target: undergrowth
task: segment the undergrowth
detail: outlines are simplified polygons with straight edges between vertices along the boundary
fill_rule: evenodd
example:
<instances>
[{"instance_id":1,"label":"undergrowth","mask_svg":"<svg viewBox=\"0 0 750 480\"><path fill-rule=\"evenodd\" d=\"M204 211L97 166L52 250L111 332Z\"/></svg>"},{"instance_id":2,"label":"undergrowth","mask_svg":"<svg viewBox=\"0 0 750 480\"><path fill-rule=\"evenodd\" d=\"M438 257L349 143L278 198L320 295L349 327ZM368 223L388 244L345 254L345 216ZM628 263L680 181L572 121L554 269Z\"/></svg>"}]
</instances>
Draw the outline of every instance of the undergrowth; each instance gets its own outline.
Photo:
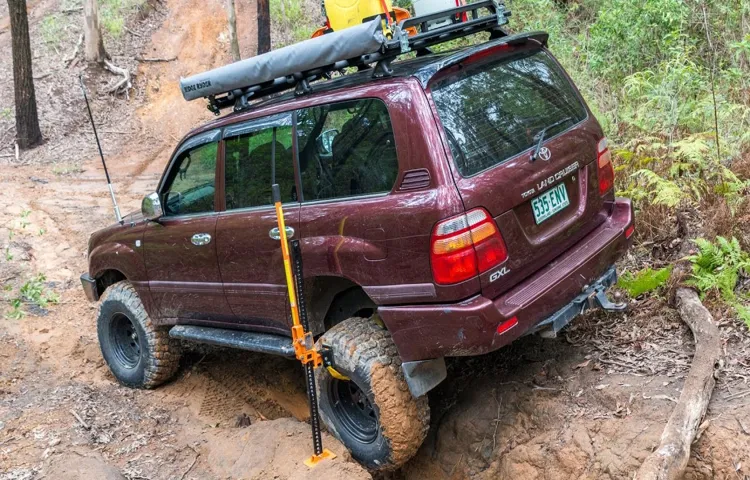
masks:
<instances>
[{"instance_id":1,"label":"undergrowth","mask_svg":"<svg viewBox=\"0 0 750 480\"><path fill-rule=\"evenodd\" d=\"M101 25L109 34L116 38L123 34L127 17L136 10L145 4L147 0L99 0L99 8Z\"/></svg>"},{"instance_id":2,"label":"undergrowth","mask_svg":"<svg viewBox=\"0 0 750 480\"><path fill-rule=\"evenodd\" d=\"M728 305L733 308L739 317L750 327L750 309L742 304L741 300L747 300L747 294L738 291L738 284L742 278L747 278L750 274L750 255L741 248L739 241L735 238L729 240L719 235L714 243L704 239L696 240L699 252L689 258L693 266L692 278L688 282L693 286L704 296L711 294L715 294Z\"/></svg>"},{"instance_id":3,"label":"undergrowth","mask_svg":"<svg viewBox=\"0 0 750 480\"><path fill-rule=\"evenodd\" d=\"M38 274L25 282L19 289L16 295L9 300L10 310L5 316L10 319L22 319L26 314L25 305L34 305L41 308L45 308L50 304L55 304L59 302L59 296L45 285L46 279L45 274Z\"/></svg>"},{"instance_id":4,"label":"undergrowth","mask_svg":"<svg viewBox=\"0 0 750 480\"><path fill-rule=\"evenodd\" d=\"M668 266L657 270L648 267L635 273L627 272L623 273L619 279L617 285L621 288L627 291L630 297L634 298L645 293L653 292L665 285L670 276L672 270L672 266Z\"/></svg>"}]
</instances>

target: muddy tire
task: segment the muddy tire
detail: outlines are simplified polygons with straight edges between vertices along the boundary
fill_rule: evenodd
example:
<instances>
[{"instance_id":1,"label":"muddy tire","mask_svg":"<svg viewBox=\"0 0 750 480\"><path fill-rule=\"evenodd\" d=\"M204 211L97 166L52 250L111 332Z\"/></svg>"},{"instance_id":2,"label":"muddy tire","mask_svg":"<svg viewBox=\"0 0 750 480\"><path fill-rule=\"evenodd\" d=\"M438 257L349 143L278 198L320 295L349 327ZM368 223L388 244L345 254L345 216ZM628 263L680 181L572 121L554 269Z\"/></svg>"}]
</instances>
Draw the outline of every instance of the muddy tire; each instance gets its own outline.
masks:
<instances>
[{"instance_id":1,"label":"muddy tire","mask_svg":"<svg viewBox=\"0 0 750 480\"><path fill-rule=\"evenodd\" d=\"M169 380L177 371L180 356L179 345L173 340L169 338L168 329L154 326L133 286L127 280L115 284L106 290L100 302L97 323L98 338L102 354L111 371L120 383L130 387L141 388L153 388Z\"/></svg>"},{"instance_id":2,"label":"muddy tire","mask_svg":"<svg viewBox=\"0 0 750 480\"><path fill-rule=\"evenodd\" d=\"M349 449L353 457L370 470L379 471L394 470L410 459L421 446L429 427L429 407L426 395L416 399L411 394L406 383L401 366L401 361L389 332L372 320L354 317L343 321L324 334L318 342L332 348L336 370L351 381L336 379L324 368L316 369L320 415L329 431Z\"/></svg>"}]
</instances>

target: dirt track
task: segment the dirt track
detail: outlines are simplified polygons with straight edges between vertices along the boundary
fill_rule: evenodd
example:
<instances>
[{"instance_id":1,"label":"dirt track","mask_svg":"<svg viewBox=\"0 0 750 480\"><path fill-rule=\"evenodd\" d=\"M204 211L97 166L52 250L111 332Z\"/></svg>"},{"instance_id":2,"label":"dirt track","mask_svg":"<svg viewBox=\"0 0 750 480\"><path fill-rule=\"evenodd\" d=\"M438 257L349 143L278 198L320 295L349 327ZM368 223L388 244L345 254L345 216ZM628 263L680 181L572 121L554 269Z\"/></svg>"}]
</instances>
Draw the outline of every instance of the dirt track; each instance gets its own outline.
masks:
<instances>
[{"instance_id":1,"label":"dirt track","mask_svg":"<svg viewBox=\"0 0 750 480\"><path fill-rule=\"evenodd\" d=\"M13 293L34 274L45 273L48 287L60 295L60 302L47 310L29 307L26 318L0 322L0 479L63 478L187 478L369 478L334 440L327 436L324 443L341 456L335 463L310 473L300 462L311 451L303 382L298 364L279 359L219 350L197 350L186 356L176 381L154 391L135 391L118 386L104 365L96 340L95 307L85 300L77 278L86 268L86 246L89 233L111 222L112 214L103 176L76 87L77 72L86 72L86 83L95 93L107 85L109 74L74 63L69 68L36 38L35 72L53 72L37 84L47 145L23 154L19 165L9 156L6 118L0 127L0 247L14 259L0 258L0 282ZM431 431L422 449L394 478L414 479L475 478L628 478L656 444L688 366L692 347L689 333L661 302L645 302L634 314L615 316L592 315L576 321L564 337L547 341L532 336L490 356L450 362L450 379L429 396L433 412ZM141 196L153 188L176 141L193 126L212 117L201 102L186 104L176 90L178 77L226 62L224 17L218 0L167 1L133 26L142 34L120 48L121 62L128 63L135 52L152 57L177 57L176 62L141 64L130 101L94 93L96 112L122 209L126 212L138 209ZM708 414L706 428L694 448L687 478L750 478L750 396L746 379L735 377L720 382ZM11 105L10 37L3 27L7 13L4 1L0 8L0 110ZM60 7L56 0L30 1L32 35L45 14ZM239 10L252 11L244 1Z\"/></svg>"}]
</instances>

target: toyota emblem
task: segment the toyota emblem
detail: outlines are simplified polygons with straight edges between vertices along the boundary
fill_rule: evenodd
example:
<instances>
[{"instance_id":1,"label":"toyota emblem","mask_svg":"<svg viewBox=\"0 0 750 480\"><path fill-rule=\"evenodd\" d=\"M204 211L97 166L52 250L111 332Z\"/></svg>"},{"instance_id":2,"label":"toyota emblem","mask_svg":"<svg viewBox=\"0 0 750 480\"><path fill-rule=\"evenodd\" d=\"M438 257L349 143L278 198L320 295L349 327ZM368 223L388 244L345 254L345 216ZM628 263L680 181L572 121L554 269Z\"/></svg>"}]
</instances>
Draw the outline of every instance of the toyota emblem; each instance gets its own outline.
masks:
<instances>
[{"instance_id":1,"label":"toyota emblem","mask_svg":"<svg viewBox=\"0 0 750 480\"><path fill-rule=\"evenodd\" d=\"M545 161L549 161L551 157L551 151L546 147L542 147L539 152L539 158L540 158Z\"/></svg>"}]
</instances>

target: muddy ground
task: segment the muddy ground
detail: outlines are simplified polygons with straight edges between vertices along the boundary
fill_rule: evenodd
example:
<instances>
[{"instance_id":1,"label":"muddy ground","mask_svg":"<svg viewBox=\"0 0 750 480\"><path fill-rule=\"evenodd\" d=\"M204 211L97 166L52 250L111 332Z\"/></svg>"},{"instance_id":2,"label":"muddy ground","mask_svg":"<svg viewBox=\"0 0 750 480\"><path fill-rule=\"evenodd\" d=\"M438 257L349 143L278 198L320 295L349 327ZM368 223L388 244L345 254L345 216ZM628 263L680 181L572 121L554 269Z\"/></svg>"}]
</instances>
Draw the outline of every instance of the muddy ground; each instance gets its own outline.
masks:
<instances>
[{"instance_id":1,"label":"muddy ground","mask_svg":"<svg viewBox=\"0 0 750 480\"><path fill-rule=\"evenodd\" d=\"M135 391L117 385L105 366L96 342L95 306L86 301L77 278L85 269L88 234L112 221L111 206L76 80L81 72L89 90L123 212L132 211L155 185L175 144L190 128L211 118L202 103L184 103L177 88L177 78L228 62L226 20L219 0L153 1L128 18L125 36L106 40L114 61L136 74L128 99L105 93L115 77L70 55L81 30L78 14L58 13L76 6L72 1L30 0L29 5L37 95L46 144L14 159L12 114L0 114L0 282L3 286L1 312L11 312L9 301L34 275L45 274L44 288L60 298L46 308L23 304L24 318L0 318L0 479L71 478L185 479L242 478L369 478L369 474L350 460L344 448L328 435L324 441L340 458L310 472L301 462L311 451L304 384L298 364L286 360L232 351L195 349L184 357L177 379L154 391ZM692 355L692 336L663 299L656 297L635 301L630 313L617 315L593 313L578 319L556 339L527 337L508 348L481 358L451 360L448 380L430 394L432 419L429 437L415 459L389 478L425 480L475 478L557 479L580 478L628 479L656 444L678 395ZM750 479L750 335L735 322L718 315L724 341L726 369L719 380L699 439L695 443L686 479ZM0 2L0 113L12 110L12 73L6 4ZM239 1L239 16L253 21L239 23L244 55L253 50L254 2ZM49 42L40 34L45 16L57 14L66 21L58 42ZM135 57L176 58L168 62L138 62Z\"/></svg>"}]
</instances>

